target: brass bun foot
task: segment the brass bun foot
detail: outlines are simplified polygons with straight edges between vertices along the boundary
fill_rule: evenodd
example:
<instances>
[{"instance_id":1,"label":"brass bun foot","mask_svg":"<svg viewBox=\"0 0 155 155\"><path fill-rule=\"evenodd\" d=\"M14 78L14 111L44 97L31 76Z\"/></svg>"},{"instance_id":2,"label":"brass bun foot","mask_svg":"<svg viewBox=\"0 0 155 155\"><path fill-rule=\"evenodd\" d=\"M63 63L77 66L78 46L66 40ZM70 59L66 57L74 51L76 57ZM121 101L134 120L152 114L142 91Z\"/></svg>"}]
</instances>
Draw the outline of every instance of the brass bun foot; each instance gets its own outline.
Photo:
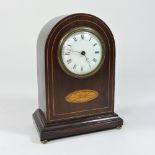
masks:
<instances>
[{"instance_id":1,"label":"brass bun foot","mask_svg":"<svg viewBox=\"0 0 155 155\"><path fill-rule=\"evenodd\" d=\"M121 126L118 126L117 129L121 129L122 128L122 124Z\"/></svg>"},{"instance_id":2,"label":"brass bun foot","mask_svg":"<svg viewBox=\"0 0 155 155\"><path fill-rule=\"evenodd\" d=\"M48 141L49 140L45 140L41 141L42 144L46 144Z\"/></svg>"}]
</instances>

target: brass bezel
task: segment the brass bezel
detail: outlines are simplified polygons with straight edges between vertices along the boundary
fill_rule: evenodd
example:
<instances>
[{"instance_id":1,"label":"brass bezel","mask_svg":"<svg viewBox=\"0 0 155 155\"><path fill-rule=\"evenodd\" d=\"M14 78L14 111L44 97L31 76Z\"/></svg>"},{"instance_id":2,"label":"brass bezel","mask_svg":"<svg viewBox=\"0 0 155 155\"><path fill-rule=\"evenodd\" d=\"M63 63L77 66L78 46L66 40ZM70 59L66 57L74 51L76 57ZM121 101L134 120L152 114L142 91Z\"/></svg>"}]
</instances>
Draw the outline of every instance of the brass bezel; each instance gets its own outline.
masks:
<instances>
[{"instance_id":1,"label":"brass bezel","mask_svg":"<svg viewBox=\"0 0 155 155\"><path fill-rule=\"evenodd\" d=\"M67 32L66 33L62 38L60 41L58 48L58 61L63 71L67 74L71 76L79 79L88 77L93 75L99 70L103 63L104 62L106 53L105 44L100 34L95 30L89 27L77 27L75 28L74 28L70 30ZM89 73L81 75L76 74L72 72L67 68L63 62L62 57L62 48L64 44L68 37L77 32L79 32L82 31L89 32L93 34L98 38L101 43L102 49L102 57L100 62L96 68L96 69Z\"/></svg>"}]
</instances>

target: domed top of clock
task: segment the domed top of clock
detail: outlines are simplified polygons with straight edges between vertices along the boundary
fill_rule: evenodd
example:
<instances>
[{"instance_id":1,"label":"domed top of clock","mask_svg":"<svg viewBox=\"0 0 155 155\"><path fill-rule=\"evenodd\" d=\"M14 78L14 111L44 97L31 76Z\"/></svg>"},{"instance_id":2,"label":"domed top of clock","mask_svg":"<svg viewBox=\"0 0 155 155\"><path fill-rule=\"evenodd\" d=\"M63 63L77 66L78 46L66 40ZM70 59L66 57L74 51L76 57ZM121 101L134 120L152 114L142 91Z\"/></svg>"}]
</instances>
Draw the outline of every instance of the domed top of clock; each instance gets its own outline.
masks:
<instances>
[{"instance_id":1,"label":"domed top of clock","mask_svg":"<svg viewBox=\"0 0 155 155\"><path fill-rule=\"evenodd\" d=\"M57 56L59 64L61 68L66 74L76 78L85 78L91 76L97 72L105 61L106 50L110 47L106 47L111 45L112 51L114 51L114 39L112 34L110 30L106 24L100 19L93 15L81 13L78 14L75 14L67 16L60 16L55 18L50 21L45 25L40 33L38 40L38 46L37 51L41 54L45 47L47 52L52 52L49 49L49 45L52 46L53 51L57 52Z\"/></svg>"}]
</instances>

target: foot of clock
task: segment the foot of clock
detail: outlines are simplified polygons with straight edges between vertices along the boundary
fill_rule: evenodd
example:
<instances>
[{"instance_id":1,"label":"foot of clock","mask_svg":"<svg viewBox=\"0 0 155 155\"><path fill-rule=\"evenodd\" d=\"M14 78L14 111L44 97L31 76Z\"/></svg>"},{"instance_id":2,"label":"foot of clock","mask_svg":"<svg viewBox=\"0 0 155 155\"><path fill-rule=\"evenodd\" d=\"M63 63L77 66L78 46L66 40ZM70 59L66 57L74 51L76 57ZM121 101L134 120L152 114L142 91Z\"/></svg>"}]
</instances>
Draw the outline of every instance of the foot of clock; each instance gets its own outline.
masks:
<instances>
[{"instance_id":1,"label":"foot of clock","mask_svg":"<svg viewBox=\"0 0 155 155\"><path fill-rule=\"evenodd\" d=\"M41 141L42 144L46 144L48 141L49 140L45 140Z\"/></svg>"},{"instance_id":2,"label":"foot of clock","mask_svg":"<svg viewBox=\"0 0 155 155\"><path fill-rule=\"evenodd\" d=\"M58 123L47 122L46 118L44 116L43 112L39 109L37 109L33 115L33 118L37 128L40 136L40 140L44 143L45 143L50 140L65 137L70 136L87 133L104 130L121 127L123 124L123 120L115 113L101 115L92 116L88 116L84 118L78 118L70 120L65 120Z\"/></svg>"},{"instance_id":3,"label":"foot of clock","mask_svg":"<svg viewBox=\"0 0 155 155\"><path fill-rule=\"evenodd\" d=\"M121 126L118 126L117 129L121 129L122 128L122 124Z\"/></svg>"}]
</instances>

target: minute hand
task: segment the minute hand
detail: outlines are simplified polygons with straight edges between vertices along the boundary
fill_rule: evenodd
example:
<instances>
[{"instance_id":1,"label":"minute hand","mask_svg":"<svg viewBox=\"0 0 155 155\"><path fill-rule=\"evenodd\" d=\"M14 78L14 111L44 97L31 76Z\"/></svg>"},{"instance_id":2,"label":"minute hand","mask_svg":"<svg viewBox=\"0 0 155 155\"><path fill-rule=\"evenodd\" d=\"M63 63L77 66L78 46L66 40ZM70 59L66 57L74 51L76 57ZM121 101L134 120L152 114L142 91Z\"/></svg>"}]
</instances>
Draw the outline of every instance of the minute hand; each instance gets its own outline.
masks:
<instances>
[{"instance_id":1,"label":"minute hand","mask_svg":"<svg viewBox=\"0 0 155 155\"><path fill-rule=\"evenodd\" d=\"M88 57L85 56L87 55L84 55L86 59L86 61L88 62L90 69L91 67L90 62Z\"/></svg>"},{"instance_id":2,"label":"minute hand","mask_svg":"<svg viewBox=\"0 0 155 155\"><path fill-rule=\"evenodd\" d=\"M81 52L72 50L70 51L73 52L80 53L81 55Z\"/></svg>"}]
</instances>

